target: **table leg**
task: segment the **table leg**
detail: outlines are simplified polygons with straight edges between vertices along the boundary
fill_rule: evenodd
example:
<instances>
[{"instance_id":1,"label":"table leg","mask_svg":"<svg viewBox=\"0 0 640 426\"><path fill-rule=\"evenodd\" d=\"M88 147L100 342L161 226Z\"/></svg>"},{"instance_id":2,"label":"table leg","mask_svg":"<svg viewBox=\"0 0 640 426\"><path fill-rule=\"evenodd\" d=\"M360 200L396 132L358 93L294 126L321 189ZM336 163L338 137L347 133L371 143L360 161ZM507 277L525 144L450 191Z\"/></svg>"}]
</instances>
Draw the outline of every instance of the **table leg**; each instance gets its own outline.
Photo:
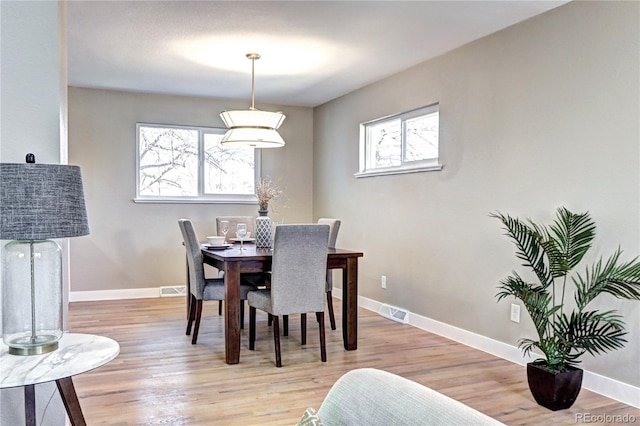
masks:
<instances>
[{"instance_id":1,"label":"table leg","mask_svg":"<svg viewBox=\"0 0 640 426\"><path fill-rule=\"evenodd\" d=\"M35 399L35 385L24 385L25 405L25 426L36 426Z\"/></svg>"},{"instance_id":2,"label":"table leg","mask_svg":"<svg viewBox=\"0 0 640 426\"><path fill-rule=\"evenodd\" d=\"M358 269L357 258L348 258L346 267L343 271L343 303L342 307L343 313L342 317L343 339L344 346L346 350L357 350L357 320L358 298Z\"/></svg>"},{"instance_id":3,"label":"table leg","mask_svg":"<svg viewBox=\"0 0 640 426\"><path fill-rule=\"evenodd\" d=\"M240 296L240 267L239 262L225 262L224 270L225 296L225 342L226 364L235 364L239 363L240 349L240 318L239 314Z\"/></svg>"},{"instance_id":4,"label":"table leg","mask_svg":"<svg viewBox=\"0 0 640 426\"><path fill-rule=\"evenodd\" d=\"M71 377L56 380L56 383L72 426L86 426L86 423L82 413L81 407L79 403Z\"/></svg>"}]
</instances>

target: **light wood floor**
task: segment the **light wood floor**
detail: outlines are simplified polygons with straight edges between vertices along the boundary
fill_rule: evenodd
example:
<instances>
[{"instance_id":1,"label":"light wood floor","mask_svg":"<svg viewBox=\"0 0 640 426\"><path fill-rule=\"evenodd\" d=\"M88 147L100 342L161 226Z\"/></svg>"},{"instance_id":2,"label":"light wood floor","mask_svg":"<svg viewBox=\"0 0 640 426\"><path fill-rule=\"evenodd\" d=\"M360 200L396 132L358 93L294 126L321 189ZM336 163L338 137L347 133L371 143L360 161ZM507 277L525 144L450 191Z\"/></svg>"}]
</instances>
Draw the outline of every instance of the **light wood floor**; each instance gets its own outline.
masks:
<instances>
[{"instance_id":1,"label":"light wood floor","mask_svg":"<svg viewBox=\"0 0 640 426\"><path fill-rule=\"evenodd\" d=\"M240 365L224 364L223 319L217 315L217 302L206 302L198 343L193 346L185 332L185 309L183 297L72 303L70 309L70 332L105 335L119 342L122 352L114 361L93 371L73 377L88 425L294 425L307 407L318 408L333 383L345 372L358 367L373 367L393 372L439 391L509 425L574 425L579 414L634 416L636 425L640 422L640 410L583 389L574 406L567 410L553 412L539 406L533 400L527 387L525 368L512 363L407 325L400 324L363 309L359 309L358 351L345 351L342 346L340 320L340 300L335 301L339 330L331 331L327 324L328 363L320 363L316 322L309 318L307 346L299 345L299 317L291 317L289 337L282 337L283 368L275 368L271 329L267 328L266 317L258 313L256 351L248 351L248 324L242 335Z\"/></svg>"}]
</instances>

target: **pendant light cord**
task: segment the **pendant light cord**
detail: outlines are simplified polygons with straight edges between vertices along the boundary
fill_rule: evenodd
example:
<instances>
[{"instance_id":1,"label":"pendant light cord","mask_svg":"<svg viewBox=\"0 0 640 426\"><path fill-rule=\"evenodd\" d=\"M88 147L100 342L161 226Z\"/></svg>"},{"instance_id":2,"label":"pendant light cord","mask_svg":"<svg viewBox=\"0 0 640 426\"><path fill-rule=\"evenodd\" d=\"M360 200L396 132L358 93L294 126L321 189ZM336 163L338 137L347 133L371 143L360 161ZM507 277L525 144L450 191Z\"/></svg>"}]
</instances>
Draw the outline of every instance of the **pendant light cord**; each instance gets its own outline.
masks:
<instances>
[{"instance_id":1,"label":"pendant light cord","mask_svg":"<svg viewBox=\"0 0 640 426\"><path fill-rule=\"evenodd\" d=\"M251 110L255 110L255 60L259 59L260 55L256 53L250 53L245 56L250 59L251 59L252 63L252 81L251 102Z\"/></svg>"}]
</instances>

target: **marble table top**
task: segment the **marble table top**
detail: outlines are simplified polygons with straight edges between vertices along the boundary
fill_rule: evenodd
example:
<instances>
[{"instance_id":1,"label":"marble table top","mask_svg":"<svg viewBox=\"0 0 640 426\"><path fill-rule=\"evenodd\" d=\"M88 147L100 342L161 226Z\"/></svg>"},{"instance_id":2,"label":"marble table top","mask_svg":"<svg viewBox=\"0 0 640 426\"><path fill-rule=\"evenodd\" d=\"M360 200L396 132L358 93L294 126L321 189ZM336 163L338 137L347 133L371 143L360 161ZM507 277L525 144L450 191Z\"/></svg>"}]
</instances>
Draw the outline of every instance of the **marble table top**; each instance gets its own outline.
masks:
<instances>
[{"instance_id":1,"label":"marble table top","mask_svg":"<svg viewBox=\"0 0 640 426\"><path fill-rule=\"evenodd\" d=\"M52 352L40 355L22 356L8 354L8 347L2 342L0 350L0 388L7 388L42 383L64 378L83 373L101 366L112 360L119 354L120 348L117 342L109 338L101 336L75 333L64 333L59 342L59 348Z\"/></svg>"}]
</instances>

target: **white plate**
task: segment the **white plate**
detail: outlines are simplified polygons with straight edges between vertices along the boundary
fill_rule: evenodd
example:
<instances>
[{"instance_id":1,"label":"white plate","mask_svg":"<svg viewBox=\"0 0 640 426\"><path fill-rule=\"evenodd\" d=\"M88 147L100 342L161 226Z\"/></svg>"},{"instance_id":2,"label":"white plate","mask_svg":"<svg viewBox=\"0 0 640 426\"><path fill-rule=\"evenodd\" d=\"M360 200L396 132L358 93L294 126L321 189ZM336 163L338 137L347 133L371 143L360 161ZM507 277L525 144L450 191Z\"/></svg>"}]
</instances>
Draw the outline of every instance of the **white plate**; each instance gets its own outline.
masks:
<instances>
[{"instance_id":1,"label":"white plate","mask_svg":"<svg viewBox=\"0 0 640 426\"><path fill-rule=\"evenodd\" d=\"M204 244L203 243L203 247L208 250L224 250L229 248L233 246L233 244L214 245Z\"/></svg>"},{"instance_id":2,"label":"white plate","mask_svg":"<svg viewBox=\"0 0 640 426\"><path fill-rule=\"evenodd\" d=\"M255 242L255 238L246 238L242 240L244 241L242 242L246 243L250 243ZM232 242L236 242L239 243L240 241L240 239L238 238L229 238L228 240Z\"/></svg>"}]
</instances>

